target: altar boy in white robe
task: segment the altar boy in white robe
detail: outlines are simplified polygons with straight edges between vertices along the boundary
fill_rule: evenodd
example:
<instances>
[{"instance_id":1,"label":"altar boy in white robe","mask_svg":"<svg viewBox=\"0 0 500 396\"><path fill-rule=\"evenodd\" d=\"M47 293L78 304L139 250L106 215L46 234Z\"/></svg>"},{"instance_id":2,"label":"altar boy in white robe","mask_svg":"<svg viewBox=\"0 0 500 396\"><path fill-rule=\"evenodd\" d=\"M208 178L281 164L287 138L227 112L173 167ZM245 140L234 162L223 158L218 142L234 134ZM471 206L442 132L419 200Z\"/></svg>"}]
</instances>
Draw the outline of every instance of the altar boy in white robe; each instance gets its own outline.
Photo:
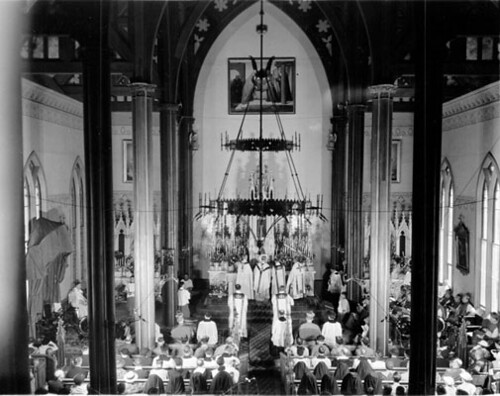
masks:
<instances>
[{"instance_id":1,"label":"altar boy in white robe","mask_svg":"<svg viewBox=\"0 0 500 396\"><path fill-rule=\"evenodd\" d=\"M254 300L254 284L253 279L254 275L251 266L246 259L243 257L240 262L237 262L237 267L236 284L240 284L242 292L247 296L248 300Z\"/></svg>"},{"instance_id":2,"label":"altar boy in white robe","mask_svg":"<svg viewBox=\"0 0 500 396\"><path fill-rule=\"evenodd\" d=\"M267 255L263 254L259 257L259 261L256 265L253 272L254 274L254 282L255 300L260 301L265 301L269 300L270 296L271 270L271 268L267 262Z\"/></svg>"},{"instance_id":3,"label":"altar boy in white robe","mask_svg":"<svg viewBox=\"0 0 500 396\"><path fill-rule=\"evenodd\" d=\"M283 286L283 292L285 292L286 286L286 273L285 266L280 263L279 261L275 261L272 267L271 271L271 288L272 296L276 294L281 290L281 286Z\"/></svg>"},{"instance_id":4,"label":"altar boy in white robe","mask_svg":"<svg viewBox=\"0 0 500 396\"><path fill-rule=\"evenodd\" d=\"M294 304L294 300L285 291L285 286L281 285L278 294L273 294L272 301L273 312L272 333L271 340L276 347L284 347L286 348L293 344L293 342L291 308Z\"/></svg>"},{"instance_id":5,"label":"altar boy in white robe","mask_svg":"<svg viewBox=\"0 0 500 396\"><path fill-rule=\"evenodd\" d=\"M211 313L205 313L204 320L199 322L196 335L198 340L199 341L206 337L208 340L208 345L213 346L218 343L218 332L217 325L211 318Z\"/></svg>"},{"instance_id":6,"label":"altar boy in white robe","mask_svg":"<svg viewBox=\"0 0 500 396\"><path fill-rule=\"evenodd\" d=\"M290 295L294 299L302 299L305 295L305 264L301 263L302 259L300 257L293 265L289 275L287 283L286 290Z\"/></svg>"},{"instance_id":7,"label":"altar boy in white robe","mask_svg":"<svg viewBox=\"0 0 500 396\"><path fill-rule=\"evenodd\" d=\"M247 327L247 319L248 299L246 295L241 292L241 285L235 284L235 293L228 295L229 317L229 327L231 334L237 345L239 345L239 341L241 337L245 338L248 336Z\"/></svg>"}]
</instances>

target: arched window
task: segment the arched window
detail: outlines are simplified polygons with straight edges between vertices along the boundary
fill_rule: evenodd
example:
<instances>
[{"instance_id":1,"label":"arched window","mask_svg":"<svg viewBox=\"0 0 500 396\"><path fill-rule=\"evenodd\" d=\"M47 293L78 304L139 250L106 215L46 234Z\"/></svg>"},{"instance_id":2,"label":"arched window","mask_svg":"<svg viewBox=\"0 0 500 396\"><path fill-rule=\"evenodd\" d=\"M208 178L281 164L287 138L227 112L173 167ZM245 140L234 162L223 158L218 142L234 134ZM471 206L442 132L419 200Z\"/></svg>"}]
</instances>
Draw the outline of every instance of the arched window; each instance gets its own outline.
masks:
<instances>
[{"instance_id":1,"label":"arched window","mask_svg":"<svg viewBox=\"0 0 500 396\"><path fill-rule=\"evenodd\" d=\"M447 213L448 220L447 235L447 258L446 262L447 266L447 279L450 286L452 286L453 262L453 250L454 228L453 224L454 206L454 194L453 185L450 181L448 200Z\"/></svg>"},{"instance_id":2,"label":"arched window","mask_svg":"<svg viewBox=\"0 0 500 396\"><path fill-rule=\"evenodd\" d=\"M71 220L71 227L72 239L76 253L72 257L72 273L73 279L85 280L87 277L86 273L85 252L86 248L85 229L85 208L83 170L83 165L79 157L77 158L74 164L70 181L70 191L72 211Z\"/></svg>"},{"instance_id":3,"label":"arched window","mask_svg":"<svg viewBox=\"0 0 500 396\"><path fill-rule=\"evenodd\" d=\"M476 288L479 298L479 306L489 312L498 311L500 305L499 301L500 285L500 188L500 181L497 163L492 155L489 153L484 160L479 177L477 188L477 196L480 203L477 212L477 242L478 246L476 260L477 264L476 279Z\"/></svg>"},{"instance_id":4,"label":"arched window","mask_svg":"<svg viewBox=\"0 0 500 396\"><path fill-rule=\"evenodd\" d=\"M488 186L486 180L483 185L482 199L481 220L481 246L480 269L480 300L479 302L482 307L486 307L486 277L487 267L488 245Z\"/></svg>"},{"instance_id":5,"label":"arched window","mask_svg":"<svg viewBox=\"0 0 500 396\"><path fill-rule=\"evenodd\" d=\"M492 256L491 279L492 284L491 287L491 312L498 312L499 304L499 300L500 262L500 184L498 180L495 186L493 206L493 237Z\"/></svg>"},{"instance_id":6,"label":"arched window","mask_svg":"<svg viewBox=\"0 0 500 396\"><path fill-rule=\"evenodd\" d=\"M27 252L30 234L30 218L31 220L30 213L30 206L31 204L29 184L25 176L24 181L24 234L25 248L25 252Z\"/></svg>"},{"instance_id":7,"label":"arched window","mask_svg":"<svg viewBox=\"0 0 500 396\"><path fill-rule=\"evenodd\" d=\"M27 250L31 230L30 227L32 219L41 217L45 206L44 201L46 195L45 190L46 183L42 166L35 152L32 152L27 159L24 169L24 206L25 248Z\"/></svg>"},{"instance_id":8,"label":"arched window","mask_svg":"<svg viewBox=\"0 0 500 396\"><path fill-rule=\"evenodd\" d=\"M442 164L441 169L441 201L440 205L441 211L440 219L439 242L439 282L442 283L446 281L451 288L453 281L453 263L454 219L454 210L453 212L454 202L453 177L449 162L445 159Z\"/></svg>"}]
</instances>

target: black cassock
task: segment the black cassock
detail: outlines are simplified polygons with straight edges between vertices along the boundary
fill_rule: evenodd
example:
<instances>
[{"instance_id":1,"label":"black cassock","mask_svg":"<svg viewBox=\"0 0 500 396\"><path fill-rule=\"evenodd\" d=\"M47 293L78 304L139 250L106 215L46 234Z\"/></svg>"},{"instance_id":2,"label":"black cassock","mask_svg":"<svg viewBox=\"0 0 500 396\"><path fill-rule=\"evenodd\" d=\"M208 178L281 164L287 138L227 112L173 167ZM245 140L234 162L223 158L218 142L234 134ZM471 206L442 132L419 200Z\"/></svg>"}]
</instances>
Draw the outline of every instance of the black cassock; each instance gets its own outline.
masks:
<instances>
[{"instance_id":1,"label":"black cassock","mask_svg":"<svg viewBox=\"0 0 500 396\"><path fill-rule=\"evenodd\" d=\"M182 372L176 369L173 369L169 371L169 393L172 394L181 394L185 393L184 378L183 380Z\"/></svg>"},{"instance_id":2,"label":"black cassock","mask_svg":"<svg viewBox=\"0 0 500 396\"><path fill-rule=\"evenodd\" d=\"M210 388L210 394L219 394L224 393L229 391L233 385L233 381L230 374L224 370L220 370L215 376L212 381Z\"/></svg>"}]
</instances>

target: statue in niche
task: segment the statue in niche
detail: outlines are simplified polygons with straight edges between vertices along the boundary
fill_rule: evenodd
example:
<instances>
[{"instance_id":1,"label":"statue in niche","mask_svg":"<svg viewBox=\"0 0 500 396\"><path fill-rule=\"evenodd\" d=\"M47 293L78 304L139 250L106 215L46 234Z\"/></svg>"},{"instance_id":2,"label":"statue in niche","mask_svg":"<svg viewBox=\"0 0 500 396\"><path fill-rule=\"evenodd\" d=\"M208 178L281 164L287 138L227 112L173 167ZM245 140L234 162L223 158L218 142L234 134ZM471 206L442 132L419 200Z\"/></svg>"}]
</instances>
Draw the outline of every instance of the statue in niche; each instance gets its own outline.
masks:
<instances>
[{"instance_id":1,"label":"statue in niche","mask_svg":"<svg viewBox=\"0 0 500 396\"><path fill-rule=\"evenodd\" d=\"M459 224L454 228L456 247L457 267L463 275L467 275L469 272L469 231L463 221L463 215L459 215Z\"/></svg>"}]
</instances>

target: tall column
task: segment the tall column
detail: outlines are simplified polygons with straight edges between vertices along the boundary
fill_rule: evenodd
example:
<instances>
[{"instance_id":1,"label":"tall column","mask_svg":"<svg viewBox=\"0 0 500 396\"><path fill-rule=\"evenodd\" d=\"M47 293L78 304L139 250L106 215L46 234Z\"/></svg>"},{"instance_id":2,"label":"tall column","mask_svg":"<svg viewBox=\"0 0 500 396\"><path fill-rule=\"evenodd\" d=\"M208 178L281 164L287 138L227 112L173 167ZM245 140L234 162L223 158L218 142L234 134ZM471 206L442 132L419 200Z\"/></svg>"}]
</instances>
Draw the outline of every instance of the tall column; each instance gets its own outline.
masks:
<instances>
[{"instance_id":1,"label":"tall column","mask_svg":"<svg viewBox=\"0 0 500 396\"><path fill-rule=\"evenodd\" d=\"M347 179L346 222L346 248L347 274L348 278L362 278L363 274L363 221L362 210L363 178L364 131L365 105L349 105L347 108L348 119L347 138L347 170L346 175ZM348 293L348 298L355 301L360 301L361 295L361 288L358 282L350 282L347 289Z\"/></svg>"},{"instance_id":2,"label":"tall column","mask_svg":"<svg viewBox=\"0 0 500 396\"><path fill-rule=\"evenodd\" d=\"M372 99L371 165L371 235L370 258L370 325L370 346L384 355L387 353L388 325L386 318L388 311L390 264L390 205L391 175L390 171L391 159L392 120L393 109L392 96L395 90L394 85L377 85L369 88L369 95Z\"/></svg>"},{"instance_id":3,"label":"tall column","mask_svg":"<svg viewBox=\"0 0 500 396\"><path fill-rule=\"evenodd\" d=\"M193 237L192 231L193 213L192 209L193 205L192 200L192 153L190 141L192 134L192 128L194 121L193 116L183 116L179 126L179 219L179 244L181 249L179 260L179 268L181 275L185 273L191 273L191 265L192 243Z\"/></svg>"},{"instance_id":4,"label":"tall column","mask_svg":"<svg viewBox=\"0 0 500 396\"><path fill-rule=\"evenodd\" d=\"M152 130L152 109L155 86L144 83L131 83L132 98L133 145L134 149L134 181L135 213L134 260L135 265L134 272L136 285L135 292L135 316L137 320L136 325L136 342L140 348L146 347L151 349L154 345L155 337L155 297L153 292L154 288L154 240L153 199L154 192L153 179L153 153Z\"/></svg>"},{"instance_id":5,"label":"tall column","mask_svg":"<svg viewBox=\"0 0 500 396\"><path fill-rule=\"evenodd\" d=\"M160 115L160 127L161 131L160 136L161 169L162 211L161 231L162 245L166 250L166 254L169 256L167 269L168 273L167 286L167 303L164 307L164 319L168 327L172 327L175 323L175 313L177 305L177 284L174 279L178 275L179 265L179 247L178 226L179 222L178 218L179 202L179 143L177 123L177 116L178 106L175 104L167 104L162 107Z\"/></svg>"},{"instance_id":6,"label":"tall column","mask_svg":"<svg viewBox=\"0 0 500 396\"><path fill-rule=\"evenodd\" d=\"M89 37L84 44L83 51L84 122L84 144L87 191L87 203L88 245L89 249L88 264L89 343L90 383L93 393L116 394L115 329L114 270L114 219L112 166L113 168L110 99L110 52L107 45L107 25L109 6L105 3L97 2L88 5L90 14Z\"/></svg>"},{"instance_id":7,"label":"tall column","mask_svg":"<svg viewBox=\"0 0 500 396\"><path fill-rule=\"evenodd\" d=\"M411 327L410 331L411 345L409 395L433 394L436 380L437 304L439 220L440 176L442 121L442 90L443 84L442 57L445 52L442 37L442 15L447 15L440 5L427 1L415 2L416 50L415 89L413 187L413 214L412 235L419 236L412 241L412 276L411 281L413 297L411 308Z\"/></svg>"},{"instance_id":8,"label":"tall column","mask_svg":"<svg viewBox=\"0 0 500 396\"><path fill-rule=\"evenodd\" d=\"M337 110L331 119L334 140L331 148L333 157L332 160L332 207L330 215L331 221L331 263L334 268L342 264L343 257L343 253L345 246L345 182L346 160L346 145L347 133L346 131L347 117L344 107L340 106L343 108Z\"/></svg>"},{"instance_id":9,"label":"tall column","mask_svg":"<svg viewBox=\"0 0 500 396\"><path fill-rule=\"evenodd\" d=\"M23 157L21 99L21 84L18 64L20 41L15 38L20 37L22 12L20 5L15 2L3 2L0 6L0 31L3 38L0 43L2 54L0 61L0 85L6 94L0 96L0 186L0 208L2 223L0 230L0 291L1 295L0 314L0 348L2 355L0 366L0 389L3 394L30 394L30 385L28 351L28 323L26 285L26 274L24 242L23 187Z\"/></svg>"}]
</instances>

